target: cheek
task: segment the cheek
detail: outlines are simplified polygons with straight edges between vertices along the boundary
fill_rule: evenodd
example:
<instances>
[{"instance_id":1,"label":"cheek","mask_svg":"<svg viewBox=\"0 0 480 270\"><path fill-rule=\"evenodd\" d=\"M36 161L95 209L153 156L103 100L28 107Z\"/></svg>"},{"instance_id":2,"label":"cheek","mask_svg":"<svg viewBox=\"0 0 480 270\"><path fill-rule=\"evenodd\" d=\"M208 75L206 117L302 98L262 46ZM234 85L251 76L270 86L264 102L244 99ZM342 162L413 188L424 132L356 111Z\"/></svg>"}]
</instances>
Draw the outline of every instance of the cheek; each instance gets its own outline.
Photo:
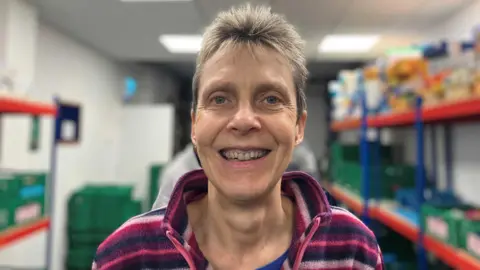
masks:
<instances>
[{"instance_id":1,"label":"cheek","mask_svg":"<svg viewBox=\"0 0 480 270\"><path fill-rule=\"evenodd\" d=\"M291 119L290 117L277 117L268 121L269 125L269 130L279 143L293 144L295 139L296 131L296 124L295 119Z\"/></svg>"},{"instance_id":2,"label":"cheek","mask_svg":"<svg viewBox=\"0 0 480 270\"><path fill-rule=\"evenodd\" d=\"M213 144L212 143L221 129L221 122L217 119L213 120L203 113L198 113L197 117L195 120L195 134L198 146Z\"/></svg>"}]
</instances>

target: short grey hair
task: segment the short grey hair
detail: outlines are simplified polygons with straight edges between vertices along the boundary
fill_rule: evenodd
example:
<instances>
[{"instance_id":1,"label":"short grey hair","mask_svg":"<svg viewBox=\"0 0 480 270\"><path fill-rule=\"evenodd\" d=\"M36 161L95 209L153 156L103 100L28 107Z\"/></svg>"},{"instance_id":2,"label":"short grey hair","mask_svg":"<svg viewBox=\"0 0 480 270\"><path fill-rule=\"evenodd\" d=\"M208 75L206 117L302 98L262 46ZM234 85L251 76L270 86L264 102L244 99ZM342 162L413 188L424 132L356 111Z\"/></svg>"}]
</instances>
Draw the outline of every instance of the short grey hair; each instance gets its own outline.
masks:
<instances>
[{"instance_id":1,"label":"short grey hair","mask_svg":"<svg viewBox=\"0 0 480 270\"><path fill-rule=\"evenodd\" d=\"M249 46L254 45L266 46L275 50L285 57L291 66L296 93L297 113L298 118L306 108L306 98L304 90L308 73L306 66L306 60L304 52L304 43L294 26L287 22L284 17L276 13L272 13L270 7L262 6L251 6L249 3L238 7L234 7L227 11L220 12L214 20L207 28L204 34L201 48L197 58L196 70L193 79L193 99L192 108L195 112L197 105L200 80L203 65L218 51L226 46L231 45L236 46L241 45L245 45Z\"/></svg>"}]
</instances>

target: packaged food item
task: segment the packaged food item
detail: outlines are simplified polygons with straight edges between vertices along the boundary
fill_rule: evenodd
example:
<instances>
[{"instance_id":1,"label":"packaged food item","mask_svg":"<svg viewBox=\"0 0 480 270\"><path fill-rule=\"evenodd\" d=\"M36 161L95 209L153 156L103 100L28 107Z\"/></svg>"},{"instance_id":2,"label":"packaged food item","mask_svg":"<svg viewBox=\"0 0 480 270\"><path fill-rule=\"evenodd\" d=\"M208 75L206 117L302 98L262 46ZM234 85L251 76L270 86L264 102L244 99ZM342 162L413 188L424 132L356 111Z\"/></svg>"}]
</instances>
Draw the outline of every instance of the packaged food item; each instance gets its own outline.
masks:
<instances>
[{"instance_id":1,"label":"packaged food item","mask_svg":"<svg viewBox=\"0 0 480 270\"><path fill-rule=\"evenodd\" d=\"M415 97L420 94L422 89L425 89L425 82L428 74L427 71L427 65L426 61L420 58L408 58L404 59L399 59L391 64L387 71L388 85L388 92L390 107L391 105L393 111L397 112L414 109L415 104Z\"/></svg>"},{"instance_id":2,"label":"packaged food item","mask_svg":"<svg viewBox=\"0 0 480 270\"><path fill-rule=\"evenodd\" d=\"M480 25L474 27L473 35L474 45L474 51L475 63L473 79L472 88L472 92L474 96L480 97Z\"/></svg>"},{"instance_id":3,"label":"packaged food item","mask_svg":"<svg viewBox=\"0 0 480 270\"><path fill-rule=\"evenodd\" d=\"M374 65L365 67L363 71L364 81L364 86L366 97L366 104L369 114L377 114L386 111L384 107L386 96L386 86L384 82L381 77L381 73L380 68Z\"/></svg>"},{"instance_id":4,"label":"packaged food item","mask_svg":"<svg viewBox=\"0 0 480 270\"><path fill-rule=\"evenodd\" d=\"M349 105L349 100L341 84L337 81L330 81L328 85L328 90L332 100L332 107L331 116L334 121L339 121L343 120L347 117Z\"/></svg>"},{"instance_id":5,"label":"packaged food item","mask_svg":"<svg viewBox=\"0 0 480 270\"><path fill-rule=\"evenodd\" d=\"M463 100L471 98L472 94L472 88L471 88L473 80L472 75L472 70L468 68L459 68L454 70L446 77L445 82L445 90L446 88L445 97L445 101L456 101Z\"/></svg>"},{"instance_id":6,"label":"packaged food item","mask_svg":"<svg viewBox=\"0 0 480 270\"><path fill-rule=\"evenodd\" d=\"M342 70L339 74L338 80L348 100L348 108L347 117L356 118L362 116L361 91L363 90L360 84L361 74L358 70Z\"/></svg>"},{"instance_id":7,"label":"packaged food item","mask_svg":"<svg viewBox=\"0 0 480 270\"><path fill-rule=\"evenodd\" d=\"M445 78L445 100L451 102L468 99L472 97L472 89L474 69L474 61L471 60L474 58L473 50L464 43L457 41L448 42L448 64L447 68L451 70L450 74Z\"/></svg>"},{"instance_id":8,"label":"packaged food item","mask_svg":"<svg viewBox=\"0 0 480 270\"><path fill-rule=\"evenodd\" d=\"M478 70L476 70L473 76L472 88L472 92L473 96L478 97L480 97L480 71Z\"/></svg>"},{"instance_id":9,"label":"packaged food item","mask_svg":"<svg viewBox=\"0 0 480 270\"><path fill-rule=\"evenodd\" d=\"M439 73L428 76L425 87L422 91L422 96L424 100L422 105L427 106L436 105L440 103L444 100L445 90L446 88L444 82L446 78L449 74L449 72L439 72Z\"/></svg>"},{"instance_id":10,"label":"packaged food item","mask_svg":"<svg viewBox=\"0 0 480 270\"><path fill-rule=\"evenodd\" d=\"M424 56L428 64L428 73L427 77L425 81L425 87L419 92L423 98L423 106L429 106L436 105L444 101L445 92L446 90L444 82L445 78L449 75L450 69L448 69L448 58L447 41L439 41L441 42L436 42L426 45L424 49Z\"/></svg>"}]
</instances>

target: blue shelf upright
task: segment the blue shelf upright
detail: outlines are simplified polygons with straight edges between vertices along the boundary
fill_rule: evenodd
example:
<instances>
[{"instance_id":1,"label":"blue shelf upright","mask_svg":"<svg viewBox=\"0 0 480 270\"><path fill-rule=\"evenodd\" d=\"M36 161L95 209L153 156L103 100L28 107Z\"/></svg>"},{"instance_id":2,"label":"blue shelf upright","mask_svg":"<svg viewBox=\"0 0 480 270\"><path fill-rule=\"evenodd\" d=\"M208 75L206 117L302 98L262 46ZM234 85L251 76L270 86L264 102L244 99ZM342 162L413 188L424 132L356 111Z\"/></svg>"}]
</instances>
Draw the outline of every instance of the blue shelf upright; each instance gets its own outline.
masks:
<instances>
[{"instance_id":1,"label":"blue shelf upright","mask_svg":"<svg viewBox=\"0 0 480 270\"><path fill-rule=\"evenodd\" d=\"M435 125L430 126L430 134L431 154L432 171L431 176L431 183L433 187L437 187L438 179L438 168L437 164L438 160L437 141L437 130Z\"/></svg>"},{"instance_id":2,"label":"blue shelf upright","mask_svg":"<svg viewBox=\"0 0 480 270\"><path fill-rule=\"evenodd\" d=\"M381 196L381 165L382 167L381 160L381 143L380 138L381 130L382 129L379 128L375 129L375 138L373 142L372 149L373 147L372 162L372 180L371 184L373 185L373 192L372 197L374 201L378 201Z\"/></svg>"},{"instance_id":3,"label":"blue shelf upright","mask_svg":"<svg viewBox=\"0 0 480 270\"><path fill-rule=\"evenodd\" d=\"M362 180L361 193L364 200L362 217L362 221L368 226L370 222L369 213L370 184L370 166L369 153L368 130L368 125L367 121L368 115L367 99L366 94L364 87L364 79L362 73L359 77L359 83L358 81L360 95L362 114L361 118L360 141L361 162L362 172Z\"/></svg>"},{"instance_id":4,"label":"blue shelf upright","mask_svg":"<svg viewBox=\"0 0 480 270\"><path fill-rule=\"evenodd\" d=\"M415 181L417 200L418 201L416 210L418 215L421 215L421 206L424 204L425 200L424 192L426 183L425 174L424 144L424 126L422 114L422 97L416 97L415 116L416 145L416 177ZM418 269L423 270L429 269L428 267L426 255L426 251L424 245L424 227L421 221L419 227L417 246L418 250Z\"/></svg>"},{"instance_id":5,"label":"blue shelf upright","mask_svg":"<svg viewBox=\"0 0 480 270\"><path fill-rule=\"evenodd\" d=\"M46 269L48 270L52 269L52 259L54 243L54 236L53 231L55 227L55 202L57 162L57 154L58 138L58 134L60 134L61 120L61 116L60 103L58 98L54 96L54 102L57 112L54 121L53 139L50 151L50 182L48 190L49 195L47 200L48 210L50 221L50 226L47 232L47 247L45 252L46 260Z\"/></svg>"}]
</instances>

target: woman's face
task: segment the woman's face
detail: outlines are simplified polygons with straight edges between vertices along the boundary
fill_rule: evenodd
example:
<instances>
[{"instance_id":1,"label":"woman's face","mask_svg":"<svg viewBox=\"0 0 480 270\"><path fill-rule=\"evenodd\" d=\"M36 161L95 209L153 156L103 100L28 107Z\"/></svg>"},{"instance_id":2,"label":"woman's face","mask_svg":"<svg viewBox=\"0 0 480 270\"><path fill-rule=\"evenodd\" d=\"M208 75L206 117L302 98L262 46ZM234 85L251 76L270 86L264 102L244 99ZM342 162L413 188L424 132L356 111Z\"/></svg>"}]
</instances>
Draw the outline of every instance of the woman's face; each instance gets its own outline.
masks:
<instances>
[{"instance_id":1,"label":"woman's face","mask_svg":"<svg viewBox=\"0 0 480 270\"><path fill-rule=\"evenodd\" d=\"M199 87L197 111L192 113L192 140L197 149L202 166L211 183L216 190L228 199L247 202L260 198L269 194L279 182L291 159L293 148L303 139L306 116L305 111L297 122L296 94L291 69L286 59L275 51L264 47L255 47L250 51L246 46L234 49L228 48L219 51L204 64Z\"/></svg>"}]
</instances>

